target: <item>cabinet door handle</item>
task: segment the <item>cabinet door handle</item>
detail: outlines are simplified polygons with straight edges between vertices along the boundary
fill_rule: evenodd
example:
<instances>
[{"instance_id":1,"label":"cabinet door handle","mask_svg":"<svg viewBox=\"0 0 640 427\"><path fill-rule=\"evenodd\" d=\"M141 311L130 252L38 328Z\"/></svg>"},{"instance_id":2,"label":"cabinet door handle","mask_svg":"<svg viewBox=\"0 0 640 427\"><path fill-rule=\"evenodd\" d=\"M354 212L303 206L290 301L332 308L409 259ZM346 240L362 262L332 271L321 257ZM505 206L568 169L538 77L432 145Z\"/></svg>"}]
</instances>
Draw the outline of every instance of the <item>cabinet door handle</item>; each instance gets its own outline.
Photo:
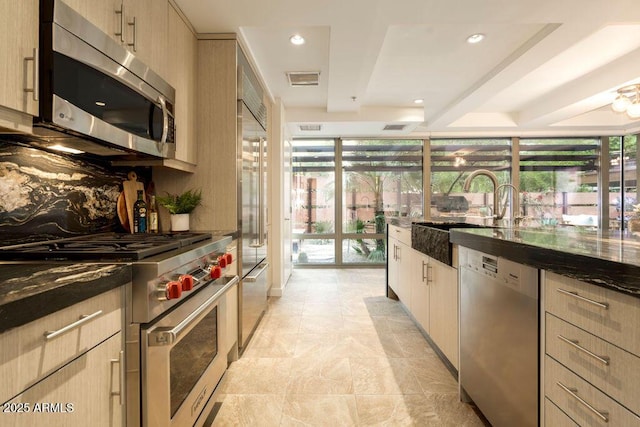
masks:
<instances>
[{"instance_id":1,"label":"cabinet door handle","mask_svg":"<svg viewBox=\"0 0 640 427\"><path fill-rule=\"evenodd\" d=\"M557 338L566 343L570 345L576 349L582 352L595 359L601 363L608 366L610 358L607 356L600 356L581 346L578 340L572 340L565 337L561 335L557 335Z\"/></svg>"},{"instance_id":2,"label":"cabinet door handle","mask_svg":"<svg viewBox=\"0 0 640 427\"><path fill-rule=\"evenodd\" d=\"M604 411L600 411L594 408L593 406L577 395L577 388L570 388L559 382L556 384L571 396L605 422L608 422L608 412Z\"/></svg>"},{"instance_id":3,"label":"cabinet door handle","mask_svg":"<svg viewBox=\"0 0 640 427\"><path fill-rule=\"evenodd\" d=\"M608 303L603 302L599 302L582 296L577 293L578 292L569 291L562 289L557 289L558 292L563 294L580 300L596 306L604 309L608 309L609 305Z\"/></svg>"},{"instance_id":4,"label":"cabinet door handle","mask_svg":"<svg viewBox=\"0 0 640 427\"><path fill-rule=\"evenodd\" d=\"M122 407L124 400L124 394L125 380L126 380L125 376L124 355L124 351L120 351L118 359L112 359L110 360L112 371L114 364L119 364L119 382L120 382L118 391L111 391L111 396L119 395L119 403Z\"/></svg>"},{"instance_id":5,"label":"cabinet door handle","mask_svg":"<svg viewBox=\"0 0 640 427\"><path fill-rule=\"evenodd\" d=\"M24 58L25 66L26 68L26 63L33 60L33 66L34 68L32 76L32 87L30 88L26 86L26 81L23 91L27 93L32 93L33 101L39 101L39 48L33 48L33 56Z\"/></svg>"},{"instance_id":6,"label":"cabinet door handle","mask_svg":"<svg viewBox=\"0 0 640 427\"><path fill-rule=\"evenodd\" d=\"M92 314L88 315L84 315L80 316L79 320L76 321L62 328L55 331L47 331L44 333L45 339L48 341L57 337L73 329L77 328L86 323L94 319L102 314L102 310L98 310L98 311Z\"/></svg>"},{"instance_id":7,"label":"cabinet door handle","mask_svg":"<svg viewBox=\"0 0 640 427\"><path fill-rule=\"evenodd\" d=\"M427 286L429 282L428 279L428 273L425 271L428 270L428 263L427 263L424 261L422 261L422 280L424 283L426 279ZM424 268L427 267L427 269Z\"/></svg>"},{"instance_id":8,"label":"cabinet door handle","mask_svg":"<svg viewBox=\"0 0 640 427\"><path fill-rule=\"evenodd\" d=\"M128 25L133 27L132 32L132 41L131 43L127 43L128 46L132 47L134 52L138 51L137 50L136 35L137 30L136 21L136 17L134 16L132 21L128 23Z\"/></svg>"},{"instance_id":9,"label":"cabinet door handle","mask_svg":"<svg viewBox=\"0 0 640 427\"><path fill-rule=\"evenodd\" d=\"M433 282L433 268L428 262L427 265L427 283Z\"/></svg>"},{"instance_id":10,"label":"cabinet door handle","mask_svg":"<svg viewBox=\"0 0 640 427\"><path fill-rule=\"evenodd\" d=\"M114 33L115 35L120 37L120 41L123 42L125 41L124 37L125 17L124 8L124 4L121 4L120 9L121 10L115 10L115 15L120 15L119 19L120 23L120 27L119 31Z\"/></svg>"}]
</instances>

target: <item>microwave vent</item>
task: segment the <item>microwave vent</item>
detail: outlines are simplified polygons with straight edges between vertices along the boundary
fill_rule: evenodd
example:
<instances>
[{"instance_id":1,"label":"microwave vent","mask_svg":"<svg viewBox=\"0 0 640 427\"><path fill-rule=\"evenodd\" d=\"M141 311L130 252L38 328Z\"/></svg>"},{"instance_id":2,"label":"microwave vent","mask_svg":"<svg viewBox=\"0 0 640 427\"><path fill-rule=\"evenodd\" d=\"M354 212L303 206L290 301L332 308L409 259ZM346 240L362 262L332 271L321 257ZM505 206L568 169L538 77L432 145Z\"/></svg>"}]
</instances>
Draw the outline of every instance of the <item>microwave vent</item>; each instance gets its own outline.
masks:
<instances>
[{"instance_id":1,"label":"microwave vent","mask_svg":"<svg viewBox=\"0 0 640 427\"><path fill-rule=\"evenodd\" d=\"M405 129L406 127L406 125L402 124L388 124L384 126L383 130L386 131L401 131Z\"/></svg>"},{"instance_id":2,"label":"microwave vent","mask_svg":"<svg viewBox=\"0 0 640 427\"><path fill-rule=\"evenodd\" d=\"M320 124L301 124L303 125L299 125L300 132L301 131L321 131L322 125Z\"/></svg>"}]
</instances>

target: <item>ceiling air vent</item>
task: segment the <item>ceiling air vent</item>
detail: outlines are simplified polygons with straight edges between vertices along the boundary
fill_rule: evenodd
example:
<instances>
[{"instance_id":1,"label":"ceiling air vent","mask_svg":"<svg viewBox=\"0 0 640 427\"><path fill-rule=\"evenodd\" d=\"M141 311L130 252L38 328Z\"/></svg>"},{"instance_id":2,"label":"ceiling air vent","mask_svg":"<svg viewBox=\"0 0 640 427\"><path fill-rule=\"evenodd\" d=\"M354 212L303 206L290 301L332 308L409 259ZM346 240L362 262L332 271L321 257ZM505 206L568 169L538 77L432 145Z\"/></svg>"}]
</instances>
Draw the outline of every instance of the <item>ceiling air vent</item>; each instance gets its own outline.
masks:
<instances>
[{"instance_id":1,"label":"ceiling air vent","mask_svg":"<svg viewBox=\"0 0 640 427\"><path fill-rule=\"evenodd\" d=\"M319 124L302 124L304 125L299 125L299 129L302 131L320 131L321 129L321 125Z\"/></svg>"},{"instance_id":2,"label":"ceiling air vent","mask_svg":"<svg viewBox=\"0 0 640 427\"><path fill-rule=\"evenodd\" d=\"M294 87L298 87L319 86L319 78L320 72L286 72L290 86Z\"/></svg>"},{"instance_id":3,"label":"ceiling air vent","mask_svg":"<svg viewBox=\"0 0 640 427\"><path fill-rule=\"evenodd\" d=\"M383 130L386 131L401 131L405 129L406 125L400 124L388 124L384 126Z\"/></svg>"}]
</instances>

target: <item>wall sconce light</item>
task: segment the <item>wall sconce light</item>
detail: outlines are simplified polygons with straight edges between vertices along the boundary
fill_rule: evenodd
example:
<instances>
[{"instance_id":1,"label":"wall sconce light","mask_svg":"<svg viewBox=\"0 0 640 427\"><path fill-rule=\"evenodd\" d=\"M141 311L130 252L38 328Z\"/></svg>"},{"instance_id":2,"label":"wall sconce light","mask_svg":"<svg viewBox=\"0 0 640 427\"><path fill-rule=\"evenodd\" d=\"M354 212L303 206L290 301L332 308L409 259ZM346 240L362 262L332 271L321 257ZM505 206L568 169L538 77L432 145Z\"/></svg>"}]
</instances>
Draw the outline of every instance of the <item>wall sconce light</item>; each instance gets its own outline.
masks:
<instances>
[{"instance_id":1,"label":"wall sconce light","mask_svg":"<svg viewBox=\"0 0 640 427\"><path fill-rule=\"evenodd\" d=\"M454 160L454 167L459 167L465 164L466 164L466 160L462 157L458 156L456 156Z\"/></svg>"},{"instance_id":2,"label":"wall sconce light","mask_svg":"<svg viewBox=\"0 0 640 427\"><path fill-rule=\"evenodd\" d=\"M635 85L626 86L617 90L618 95L612 103L611 107L613 111L620 113L626 112L631 119L636 119L640 118L640 84L633 84Z\"/></svg>"}]
</instances>

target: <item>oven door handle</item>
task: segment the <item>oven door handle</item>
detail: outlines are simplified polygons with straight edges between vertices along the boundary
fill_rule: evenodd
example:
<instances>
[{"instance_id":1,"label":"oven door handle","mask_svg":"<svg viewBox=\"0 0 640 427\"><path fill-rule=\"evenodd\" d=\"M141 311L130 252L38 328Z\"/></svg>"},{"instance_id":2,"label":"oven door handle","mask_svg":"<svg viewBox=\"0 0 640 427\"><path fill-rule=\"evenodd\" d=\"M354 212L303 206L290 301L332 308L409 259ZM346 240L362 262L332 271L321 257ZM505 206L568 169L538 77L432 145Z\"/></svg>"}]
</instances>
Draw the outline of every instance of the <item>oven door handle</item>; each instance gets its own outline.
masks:
<instances>
[{"instance_id":1,"label":"oven door handle","mask_svg":"<svg viewBox=\"0 0 640 427\"><path fill-rule=\"evenodd\" d=\"M208 312L211 307L220 299L221 295L218 292L209 298L195 310L186 317L174 327L160 327L149 332L148 339L148 346L171 346L182 338L182 335L190 330L190 326L197 321L202 314ZM239 281L238 275L236 276L226 284L226 287L230 287Z\"/></svg>"}]
</instances>

